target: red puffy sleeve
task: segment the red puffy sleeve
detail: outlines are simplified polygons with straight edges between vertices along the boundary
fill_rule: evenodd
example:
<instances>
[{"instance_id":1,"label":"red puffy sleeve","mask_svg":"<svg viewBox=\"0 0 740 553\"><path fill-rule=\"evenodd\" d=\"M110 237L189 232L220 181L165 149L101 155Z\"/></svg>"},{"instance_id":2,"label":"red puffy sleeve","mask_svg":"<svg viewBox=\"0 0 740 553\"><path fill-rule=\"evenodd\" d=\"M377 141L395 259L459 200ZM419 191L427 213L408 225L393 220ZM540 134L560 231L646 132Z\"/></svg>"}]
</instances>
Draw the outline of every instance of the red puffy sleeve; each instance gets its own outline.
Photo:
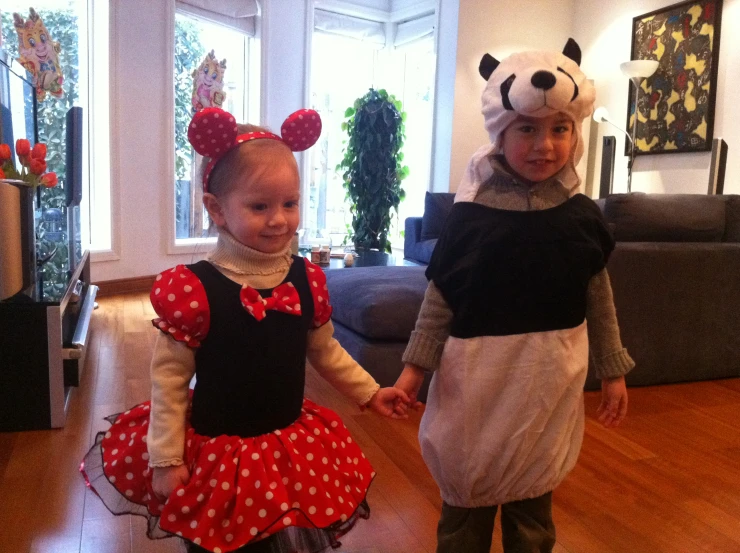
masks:
<instances>
[{"instance_id":1,"label":"red puffy sleeve","mask_svg":"<svg viewBox=\"0 0 740 553\"><path fill-rule=\"evenodd\" d=\"M152 320L153 325L165 333L193 348L198 347L208 333L210 322L210 312L206 292L201 282L194 273L184 265L179 265L158 275L151 290L150 299L158 318Z\"/></svg>"},{"instance_id":2,"label":"red puffy sleeve","mask_svg":"<svg viewBox=\"0 0 740 553\"><path fill-rule=\"evenodd\" d=\"M304 258L308 280L310 286L314 304L314 317L313 322L315 327L319 327L326 323L331 317L332 308L329 302L329 294L326 282L326 277L321 268Z\"/></svg>"}]
</instances>

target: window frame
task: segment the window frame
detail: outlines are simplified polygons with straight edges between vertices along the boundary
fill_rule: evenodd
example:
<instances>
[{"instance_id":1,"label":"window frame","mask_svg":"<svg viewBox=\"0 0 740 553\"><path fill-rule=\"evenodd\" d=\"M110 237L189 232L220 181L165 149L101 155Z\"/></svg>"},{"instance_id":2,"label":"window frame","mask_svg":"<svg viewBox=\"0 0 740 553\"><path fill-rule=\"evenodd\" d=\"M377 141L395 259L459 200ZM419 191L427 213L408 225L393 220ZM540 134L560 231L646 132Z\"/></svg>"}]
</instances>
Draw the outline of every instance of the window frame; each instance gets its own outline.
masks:
<instances>
[{"instance_id":1,"label":"window frame","mask_svg":"<svg viewBox=\"0 0 740 553\"><path fill-rule=\"evenodd\" d=\"M423 17L433 10L434 21L433 50L435 57L435 71L433 83L432 119L432 128L429 167L429 176L426 191L433 191L435 164L435 140L437 129L436 119L437 103L436 99L439 75L439 36L440 7L438 1L427 0L416 5L389 12L378 9L346 3L342 0L305 0L306 11L305 44L304 105L310 106L311 98L312 66L313 49L312 44L315 23L314 8L349 16L385 22L387 34L393 25L415 17ZM308 202L309 180L312 169L310 156L304 155L300 165L304 176L301 181L301 229L306 229L305 222L309 220L309 207ZM393 241L392 249L394 253L403 253L403 228L400 219L393 224L398 225L398 240Z\"/></svg>"},{"instance_id":2,"label":"window frame","mask_svg":"<svg viewBox=\"0 0 740 553\"><path fill-rule=\"evenodd\" d=\"M167 111L166 121L167 127L165 138L167 143L166 152L168 162L165 177L168 183L165 200L164 214L166 224L167 248L165 252L169 255L207 253L214 248L217 240L217 236L201 237L177 238L175 196L175 158L176 154L175 139L175 98L173 69L175 61L175 21L178 10L174 3L171 8L167 10L167 49L165 53L165 60L169 69L166 102L169 107ZM253 111L255 102L255 94L260 106L260 116L264 102L260 101L260 86L262 82L262 64L260 54L263 45L259 44L257 48L251 47L244 53L249 65L244 75L250 74L249 68L253 69L256 74L256 78L250 78L245 81L245 109ZM260 34L259 30L260 18L256 18L256 33L254 37L244 36L260 41ZM179 12L187 17L198 19L197 15L184 11ZM212 21L204 20L211 24L217 24Z\"/></svg>"},{"instance_id":3,"label":"window frame","mask_svg":"<svg viewBox=\"0 0 740 553\"><path fill-rule=\"evenodd\" d=\"M87 94L86 127L88 144L85 153L87 157L84 167L88 189L83 195L81 208L87 211L87 229L83 230L84 244L90 251L91 262L111 261L120 259L120 205L118 193L118 179L112 170L117 166L113 158L118 149L112 147L119 134L113 130L112 121L116 121L111 95L117 85L115 77L116 73L113 60L117 60L115 26L111 24L115 17L115 2L87 0L87 34L90 38L86 54L90 77L87 81ZM97 248L91 237L97 235L105 226L108 240Z\"/></svg>"}]
</instances>

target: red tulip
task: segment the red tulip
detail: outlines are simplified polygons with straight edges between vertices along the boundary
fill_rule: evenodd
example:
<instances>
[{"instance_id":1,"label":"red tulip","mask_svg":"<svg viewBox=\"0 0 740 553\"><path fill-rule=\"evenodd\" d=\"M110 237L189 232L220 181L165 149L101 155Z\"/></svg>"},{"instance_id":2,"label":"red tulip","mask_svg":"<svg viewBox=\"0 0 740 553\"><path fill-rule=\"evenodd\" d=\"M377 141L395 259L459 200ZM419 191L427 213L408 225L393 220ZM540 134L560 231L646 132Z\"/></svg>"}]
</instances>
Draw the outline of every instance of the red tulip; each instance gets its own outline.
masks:
<instances>
[{"instance_id":1,"label":"red tulip","mask_svg":"<svg viewBox=\"0 0 740 553\"><path fill-rule=\"evenodd\" d=\"M4 179L6 178L5 174L1 168L0 170L0 180Z\"/></svg>"},{"instance_id":2,"label":"red tulip","mask_svg":"<svg viewBox=\"0 0 740 553\"><path fill-rule=\"evenodd\" d=\"M57 176L55 172L50 172L45 174L40 177L40 183L44 185L45 187L50 188L54 187L58 184L58 180Z\"/></svg>"},{"instance_id":3,"label":"red tulip","mask_svg":"<svg viewBox=\"0 0 740 553\"><path fill-rule=\"evenodd\" d=\"M45 161L36 159L31 159L29 168L31 173L36 175L40 175L44 173L47 169L47 165Z\"/></svg>"},{"instance_id":4,"label":"red tulip","mask_svg":"<svg viewBox=\"0 0 740 553\"><path fill-rule=\"evenodd\" d=\"M32 147L31 156L34 159L45 160L47 152L47 146L42 143L38 143Z\"/></svg>"},{"instance_id":5,"label":"red tulip","mask_svg":"<svg viewBox=\"0 0 740 553\"><path fill-rule=\"evenodd\" d=\"M18 139L16 142L16 154L19 156L28 156L31 151L30 141L26 139Z\"/></svg>"},{"instance_id":6,"label":"red tulip","mask_svg":"<svg viewBox=\"0 0 740 553\"><path fill-rule=\"evenodd\" d=\"M11 150L9 145L7 144L0 144L0 162L3 162L7 160L11 159Z\"/></svg>"}]
</instances>

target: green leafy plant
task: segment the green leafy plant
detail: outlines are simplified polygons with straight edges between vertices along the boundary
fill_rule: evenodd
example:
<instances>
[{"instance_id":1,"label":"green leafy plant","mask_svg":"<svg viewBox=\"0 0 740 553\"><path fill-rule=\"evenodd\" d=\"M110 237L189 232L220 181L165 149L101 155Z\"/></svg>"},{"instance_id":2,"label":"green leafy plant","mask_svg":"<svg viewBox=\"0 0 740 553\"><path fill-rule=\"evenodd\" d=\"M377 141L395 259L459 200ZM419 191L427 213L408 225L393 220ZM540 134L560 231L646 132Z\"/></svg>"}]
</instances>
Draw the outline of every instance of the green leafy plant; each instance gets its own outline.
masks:
<instances>
[{"instance_id":1,"label":"green leafy plant","mask_svg":"<svg viewBox=\"0 0 740 553\"><path fill-rule=\"evenodd\" d=\"M178 18L175 22L175 66L174 71L175 93L175 129L176 151L176 179L185 180L190 178L192 151L187 139L187 130L193 114L191 100L193 89L193 81L192 72L200 63L205 55L205 49L200 38L200 31L197 25L192 21Z\"/></svg>"},{"instance_id":2,"label":"green leafy plant","mask_svg":"<svg viewBox=\"0 0 740 553\"><path fill-rule=\"evenodd\" d=\"M339 171L343 170L343 185L347 192L347 198L351 203L352 223L350 238L358 251L376 249L382 252L391 252L391 243L388 236L394 210L398 215L398 206L406 195L400 184L408 175L410 169L403 165L403 154L400 150L404 143L406 114L402 110L401 102L385 90L370 89L366 94L355 101L353 106L346 110L342 128L348 135L342 161L335 167Z\"/></svg>"},{"instance_id":3,"label":"green leafy plant","mask_svg":"<svg viewBox=\"0 0 740 553\"><path fill-rule=\"evenodd\" d=\"M196 23L188 19L178 17L175 21L175 60L174 75L175 97L175 172L176 176L175 191L176 226L178 230L178 239L189 236L189 230L197 221L191 221L191 175L193 152L187 138L187 129L193 114L191 101L193 88L193 71L200 63L205 55L205 48L201 42L200 31Z\"/></svg>"}]
</instances>

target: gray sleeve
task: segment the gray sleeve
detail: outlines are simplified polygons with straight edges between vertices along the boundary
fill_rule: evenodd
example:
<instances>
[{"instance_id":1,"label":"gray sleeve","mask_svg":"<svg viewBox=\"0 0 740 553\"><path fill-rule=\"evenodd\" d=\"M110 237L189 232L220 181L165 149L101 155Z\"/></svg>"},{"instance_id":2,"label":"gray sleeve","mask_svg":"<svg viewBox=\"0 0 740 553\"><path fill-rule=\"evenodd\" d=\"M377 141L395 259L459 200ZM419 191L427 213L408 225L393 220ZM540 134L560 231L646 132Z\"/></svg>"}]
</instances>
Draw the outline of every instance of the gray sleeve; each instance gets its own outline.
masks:
<instances>
[{"instance_id":1,"label":"gray sleeve","mask_svg":"<svg viewBox=\"0 0 740 553\"><path fill-rule=\"evenodd\" d=\"M601 379L615 378L626 374L636 365L621 342L620 334L609 276L605 267L602 271L592 277L588 284L586 314L590 353L596 376Z\"/></svg>"},{"instance_id":2,"label":"gray sleeve","mask_svg":"<svg viewBox=\"0 0 740 553\"><path fill-rule=\"evenodd\" d=\"M415 329L412 333L402 359L405 363L409 363L421 367L432 372L438 368L444 345L449 335L453 314L438 288L430 281L427 288L417 320Z\"/></svg>"}]
</instances>

